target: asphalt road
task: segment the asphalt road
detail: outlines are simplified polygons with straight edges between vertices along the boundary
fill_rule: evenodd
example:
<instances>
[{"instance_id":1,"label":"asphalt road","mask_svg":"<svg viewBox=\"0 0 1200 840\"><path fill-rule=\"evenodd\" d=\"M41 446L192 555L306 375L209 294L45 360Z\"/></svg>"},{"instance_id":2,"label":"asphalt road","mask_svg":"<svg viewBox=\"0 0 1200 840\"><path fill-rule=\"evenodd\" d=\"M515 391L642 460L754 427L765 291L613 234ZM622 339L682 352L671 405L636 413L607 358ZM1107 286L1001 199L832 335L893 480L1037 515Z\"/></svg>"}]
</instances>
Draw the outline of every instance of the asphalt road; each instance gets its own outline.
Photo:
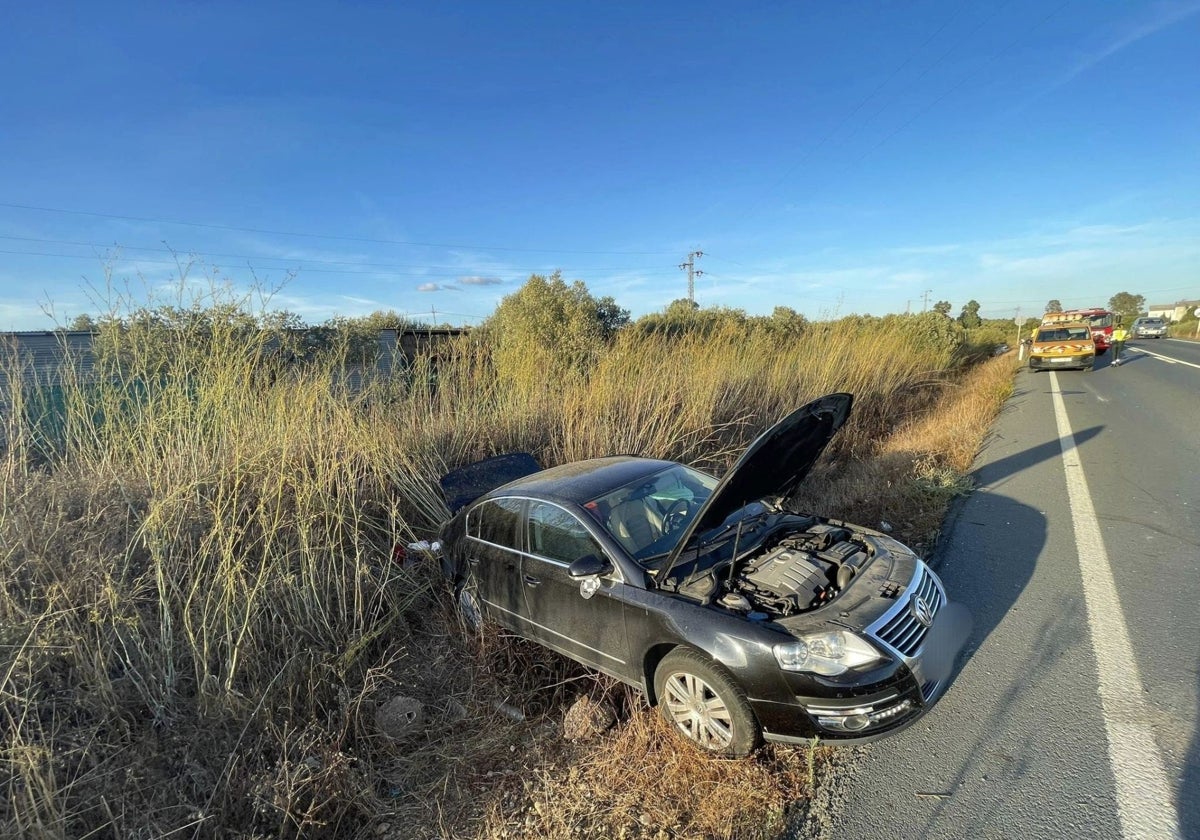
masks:
<instances>
[{"instance_id":1,"label":"asphalt road","mask_svg":"<svg viewBox=\"0 0 1200 840\"><path fill-rule=\"evenodd\" d=\"M976 624L954 683L939 705L914 727L892 738L841 752L842 770L827 777L802 836L837 838L1200 838L1200 416L1200 344L1168 340L1132 342L1120 368L1103 356L1094 372L1019 373L1015 388L975 465L976 490L953 511L934 559L952 599L966 603Z\"/></svg>"}]
</instances>

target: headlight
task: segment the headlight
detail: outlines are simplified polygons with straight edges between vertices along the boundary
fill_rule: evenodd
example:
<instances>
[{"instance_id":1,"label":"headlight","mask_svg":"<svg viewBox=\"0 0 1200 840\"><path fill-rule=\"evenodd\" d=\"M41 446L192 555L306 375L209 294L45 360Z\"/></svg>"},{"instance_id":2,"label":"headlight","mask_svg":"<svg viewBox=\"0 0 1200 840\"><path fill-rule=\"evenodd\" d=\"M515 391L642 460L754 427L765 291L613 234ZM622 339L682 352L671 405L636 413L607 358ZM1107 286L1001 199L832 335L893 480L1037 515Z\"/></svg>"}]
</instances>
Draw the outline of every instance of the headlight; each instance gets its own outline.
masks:
<instances>
[{"instance_id":1,"label":"headlight","mask_svg":"<svg viewBox=\"0 0 1200 840\"><path fill-rule=\"evenodd\" d=\"M795 642L774 645L773 651L779 665L785 671L804 671L826 676L838 675L852 668L863 666L884 659L883 655L868 642L852 632L841 630L834 630L799 635Z\"/></svg>"}]
</instances>

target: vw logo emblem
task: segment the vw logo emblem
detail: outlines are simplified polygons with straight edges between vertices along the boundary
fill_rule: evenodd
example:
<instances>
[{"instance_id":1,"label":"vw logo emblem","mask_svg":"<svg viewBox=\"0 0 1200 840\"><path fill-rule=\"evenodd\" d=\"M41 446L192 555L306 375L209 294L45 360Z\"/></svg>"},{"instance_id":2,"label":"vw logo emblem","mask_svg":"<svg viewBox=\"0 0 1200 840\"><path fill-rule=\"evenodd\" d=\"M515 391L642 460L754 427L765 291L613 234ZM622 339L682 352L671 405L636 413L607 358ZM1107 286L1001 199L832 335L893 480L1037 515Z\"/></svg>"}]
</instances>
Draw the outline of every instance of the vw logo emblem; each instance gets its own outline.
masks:
<instances>
[{"instance_id":1,"label":"vw logo emblem","mask_svg":"<svg viewBox=\"0 0 1200 840\"><path fill-rule=\"evenodd\" d=\"M910 603L910 610L912 614L920 624L927 628L931 626L933 621L933 612L928 602L921 596L915 596Z\"/></svg>"}]
</instances>

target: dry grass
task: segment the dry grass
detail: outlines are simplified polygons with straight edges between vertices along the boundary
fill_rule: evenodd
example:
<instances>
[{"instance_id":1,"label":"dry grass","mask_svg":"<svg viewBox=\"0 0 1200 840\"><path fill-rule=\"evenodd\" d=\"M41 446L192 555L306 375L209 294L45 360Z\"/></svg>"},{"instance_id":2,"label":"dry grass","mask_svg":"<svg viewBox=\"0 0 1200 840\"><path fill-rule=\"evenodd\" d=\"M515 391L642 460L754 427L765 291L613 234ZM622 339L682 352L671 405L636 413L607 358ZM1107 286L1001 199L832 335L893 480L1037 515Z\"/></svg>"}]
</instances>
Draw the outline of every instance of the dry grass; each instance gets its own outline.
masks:
<instances>
[{"instance_id":1,"label":"dry grass","mask_svg":"<svg viewBox=\"0 0 1200 840\"><path fill-rule=\"evenodd\" d=\"M490 810L484 837L768 838L780 836L787 822L801 809L816 776L829 760L829 747L789 748L768 745L747 760L717 762L703 757L672 734L656 713L635 697L626 699L627 721L601 743L550 753L527 774L521 790ZM1011 355L988 361L966 373L926 413L916 416L879 442L873 458L827 461L804 489L805 508L871 525L887 520L897 536L917 548L930 548L950 501L971 489L967 474L981 441L1011 389L1014 362Z\"/></svg>"},{"instance_id":2,"label":"dry grass","mask_svg":"<svg viewBox=\"0 0 1200 840\"><path fill-rule=\"evenodd\" d=\"M963 378L949 348L917 342L903 330L862 331L849 324L818 325L807 343L786 345L734 331L690 339L625 333L593 369L559 381L504 385L486 340L468 340L396 378L352 392L340 387L340 358L302 369L273 366L262 334L216 315L194 330L147 329L112 335L101 381L66 381L48 423L36 391L14 393L0 471L0 835L19 837L343 837L369 832L401 837L568 836L773 837L820 765L820 751L769 749L741 762L708 762L666 734L648 709L553 654L509 639L471 646L458 640L432 567L392 563L391 546L430 535L444 514L434 481L443 470L487 454L524 448L548 463L614 452L637 452L721 469L759 431L790 408L830 390L854 391L857 411L813 490L821 511L867 522L888 515L915 542L934 529L1000 399L1012 365L998 359ZM566 746L555 736L564 705L575 693L605 690L622 695L625 723L598 746ZM425 703L425 726L407 739L388 739L375 723L376 708L399 694ZM496 707L501 698L526 713L514 722Z\"/></svg>"}]
</instances>

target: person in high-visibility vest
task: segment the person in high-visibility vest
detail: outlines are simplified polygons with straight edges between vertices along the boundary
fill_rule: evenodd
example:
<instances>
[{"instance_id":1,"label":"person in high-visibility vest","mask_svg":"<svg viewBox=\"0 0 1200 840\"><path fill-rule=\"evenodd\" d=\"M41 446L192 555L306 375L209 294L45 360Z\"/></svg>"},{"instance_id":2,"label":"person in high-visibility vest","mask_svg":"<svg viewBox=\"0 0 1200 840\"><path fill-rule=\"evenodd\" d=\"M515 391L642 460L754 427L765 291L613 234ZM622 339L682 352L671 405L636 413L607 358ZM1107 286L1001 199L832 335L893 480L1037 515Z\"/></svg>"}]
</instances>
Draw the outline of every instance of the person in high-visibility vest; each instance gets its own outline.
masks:
<instances>
[{"instance_id":1,"label":"person in high-visibility vest","mask_svg":"<svg viewBox=\"0 0 1200 840\"><path fill-rule=\"evenodd\" d=\"M1112 331L1112 344L1113 356L1112 365L1119 366L1122 362L1121 355L1125 342L1128 337L1128 333L1123 325L1119 325Z\"/></svg>"}]
</instances>

